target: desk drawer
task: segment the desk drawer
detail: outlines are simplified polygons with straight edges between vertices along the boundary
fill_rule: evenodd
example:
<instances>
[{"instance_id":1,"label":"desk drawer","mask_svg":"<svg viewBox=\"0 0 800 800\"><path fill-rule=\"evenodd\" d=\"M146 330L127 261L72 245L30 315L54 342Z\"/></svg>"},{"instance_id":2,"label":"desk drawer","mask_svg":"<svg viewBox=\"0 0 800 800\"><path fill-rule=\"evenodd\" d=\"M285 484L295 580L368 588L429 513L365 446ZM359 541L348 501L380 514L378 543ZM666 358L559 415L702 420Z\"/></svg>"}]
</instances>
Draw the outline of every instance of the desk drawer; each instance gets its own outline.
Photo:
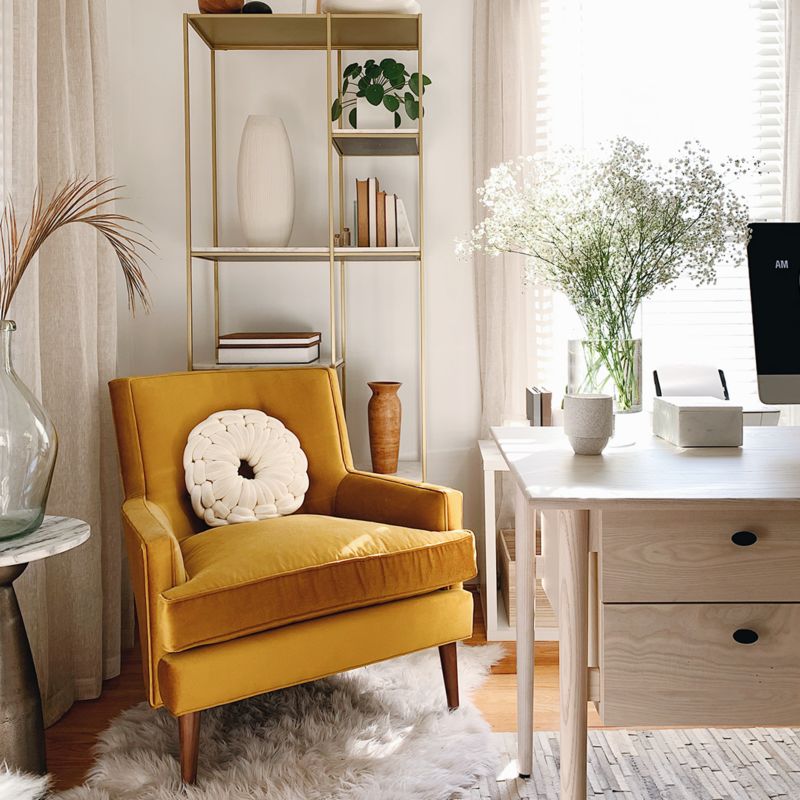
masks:
<instances>
[{"instance_id":1,"label":"desk drawer","mask_svg":"<svg viewBox=\"0 0 800 800\"><path fill-rule=\"evenodd\" d=\"M800 604L717 604L631 605L604 605L601 665L601 713L604 724L615 726L795 726L800 724ZM756 632L758 639L754 644L737 643L733 633L744 630Z\"/></svg>"},{"instance_id":2,"label":"desk drawer","mask_svg":"<svg viewBox=\"0 0 800 800\"><path fill-rule=\"evenodd\" d=\"M768 511L742 511L634 511L602 512L602 598L604 602L800 602L800 515L796 512Z\"/></svg>"}]
</instances>

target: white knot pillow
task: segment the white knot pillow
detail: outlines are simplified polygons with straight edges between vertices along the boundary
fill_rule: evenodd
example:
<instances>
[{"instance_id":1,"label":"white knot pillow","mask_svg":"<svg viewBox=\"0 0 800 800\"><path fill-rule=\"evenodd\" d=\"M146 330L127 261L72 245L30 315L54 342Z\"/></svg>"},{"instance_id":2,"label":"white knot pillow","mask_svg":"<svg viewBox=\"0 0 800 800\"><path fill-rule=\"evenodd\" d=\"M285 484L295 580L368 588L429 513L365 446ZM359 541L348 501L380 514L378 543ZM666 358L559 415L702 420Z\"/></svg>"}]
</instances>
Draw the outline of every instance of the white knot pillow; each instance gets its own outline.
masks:
<instances>
[{"instance_id":1,"label":"white knot pillow","mask_svg":"<svg viewBox=\"0 0 800 800\"><path fill-rule=\"evenodd\" d=\"M301 506L309 484L307 473L308 462L297 438L281 421L257 410L243 409L221 411L213 414L194 428L189 435L183 458L186 484L195 513L210 526L248 522L292 514ZM239 472L242 464L248 464L253 477L246 477Z\"/></svg>"}]
</instances>

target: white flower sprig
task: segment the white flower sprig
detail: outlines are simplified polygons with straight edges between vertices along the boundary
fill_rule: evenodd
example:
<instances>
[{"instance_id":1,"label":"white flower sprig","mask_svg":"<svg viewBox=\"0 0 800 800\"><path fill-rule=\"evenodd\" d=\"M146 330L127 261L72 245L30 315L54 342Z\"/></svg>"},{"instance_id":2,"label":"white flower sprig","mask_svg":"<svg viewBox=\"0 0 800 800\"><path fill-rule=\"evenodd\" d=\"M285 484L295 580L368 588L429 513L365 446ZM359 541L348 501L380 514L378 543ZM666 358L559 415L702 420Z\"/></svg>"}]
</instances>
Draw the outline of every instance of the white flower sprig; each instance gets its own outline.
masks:
<instances>
[{"instance_id":1,"label":"white flower sprig","mask_svg":"<svg viewBox=\"0 0 800 800\"><path fill-rule=\"evenodd\" d=\"M707 150L695 142L689 142L665 164L653 162L646 147L623 137L606 144L598 157L582 157L566 149L552 158L524 157L495 166L478 194L487 216L456 249L462 257L479 250L491 255L518 253L527 257L526 280L543 282L567 295L581 319L591 340L631 339L635 313L643 300L687 274L696 284L714 283L718 265L741 258L748 235L748 206L732 186L759 167L757 162L733 158L714 166Z\"/></svg>"}]
</instances>

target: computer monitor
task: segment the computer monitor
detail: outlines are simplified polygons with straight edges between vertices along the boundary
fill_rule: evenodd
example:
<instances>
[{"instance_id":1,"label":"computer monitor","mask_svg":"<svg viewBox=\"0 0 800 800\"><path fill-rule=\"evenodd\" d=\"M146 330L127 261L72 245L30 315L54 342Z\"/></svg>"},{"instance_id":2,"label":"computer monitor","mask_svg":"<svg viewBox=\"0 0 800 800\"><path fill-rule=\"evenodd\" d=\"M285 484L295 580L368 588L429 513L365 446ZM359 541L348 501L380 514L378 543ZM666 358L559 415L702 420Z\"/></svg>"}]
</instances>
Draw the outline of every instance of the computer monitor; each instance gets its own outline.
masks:
<instances>
[{"instance_id":1,"label":"computer monitor","mask_svg":"<svg viewBox=\"0 0 800 800\"><path fill-rule=\"evenodd\" d=\"M800 404L800 223L751 223L751 239L747 249L755 349L760 400L769 404Z\"/></svg>"}]
</instances>

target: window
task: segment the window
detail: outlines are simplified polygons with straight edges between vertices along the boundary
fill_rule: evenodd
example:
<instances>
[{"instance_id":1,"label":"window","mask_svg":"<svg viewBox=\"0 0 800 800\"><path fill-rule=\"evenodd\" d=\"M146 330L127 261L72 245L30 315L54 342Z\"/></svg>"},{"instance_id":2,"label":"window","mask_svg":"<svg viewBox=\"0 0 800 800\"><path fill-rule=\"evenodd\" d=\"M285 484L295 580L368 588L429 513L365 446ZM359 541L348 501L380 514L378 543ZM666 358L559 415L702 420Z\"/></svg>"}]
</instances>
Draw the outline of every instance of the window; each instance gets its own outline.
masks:
<instances>
[{"instance_id":1,"label":"window","mask_svg":"<svg viewBox=\"0 0 800 800\"><path fill-rule=\"evenodd\" d=\"M677 0L660 4L638 0L549 0L545 48L549 86L543 97L551 148L566 145L586 149L620 134L649 145L655 157L666 158L687 140L699 140L717 158L748 156L763 161L762 174L741 188L747 195L753 219L781 219L781 173L783 142L783 0ZM697 288L687 280L645 302L642 318L645 396L653 397L652 369L660 363L708 363L724 369L733 399L757 394L746 263L744 256L740 265L719 269L717 285ZM559 303L554 334L555 347L565 352L565 339L580 334L577 322L565 302ZM554 366L561 368L566 358L555 357ZM558 374L555 385L564 385L564 374Z\"/></svg>"}]
</instances>

